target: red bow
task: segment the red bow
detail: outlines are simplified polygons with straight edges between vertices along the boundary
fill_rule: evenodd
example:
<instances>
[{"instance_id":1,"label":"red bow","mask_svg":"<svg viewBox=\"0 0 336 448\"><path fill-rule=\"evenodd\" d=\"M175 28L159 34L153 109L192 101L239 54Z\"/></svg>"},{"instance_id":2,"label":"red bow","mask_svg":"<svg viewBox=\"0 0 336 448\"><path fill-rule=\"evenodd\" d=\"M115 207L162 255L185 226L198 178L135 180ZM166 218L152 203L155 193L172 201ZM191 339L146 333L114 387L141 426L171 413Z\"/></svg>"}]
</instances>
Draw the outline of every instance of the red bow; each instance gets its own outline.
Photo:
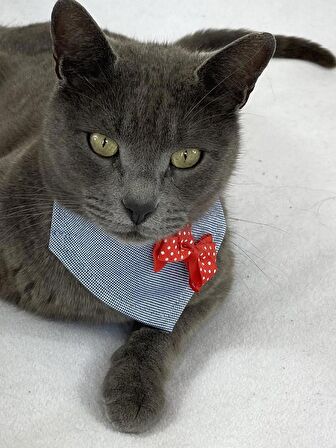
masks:
<instances>
[{"instance_id":1,"label":"red bow","mask_svg":"<svg viewBox=\"0 0 336 448\"><path fill-rule=\"evenodd\" d=\"M194 291L199 292L203 285L209 281L215 274L217 270L216 259L216 247L211 234L206 234L197 242L195 242L191 232L191 227L187 226L176 234L161 241L155 243L153 251L154 263L154 271L158 272L169 262L184 261L189 272L189 282L190 286Z\"/></svg>"}]
</instances>

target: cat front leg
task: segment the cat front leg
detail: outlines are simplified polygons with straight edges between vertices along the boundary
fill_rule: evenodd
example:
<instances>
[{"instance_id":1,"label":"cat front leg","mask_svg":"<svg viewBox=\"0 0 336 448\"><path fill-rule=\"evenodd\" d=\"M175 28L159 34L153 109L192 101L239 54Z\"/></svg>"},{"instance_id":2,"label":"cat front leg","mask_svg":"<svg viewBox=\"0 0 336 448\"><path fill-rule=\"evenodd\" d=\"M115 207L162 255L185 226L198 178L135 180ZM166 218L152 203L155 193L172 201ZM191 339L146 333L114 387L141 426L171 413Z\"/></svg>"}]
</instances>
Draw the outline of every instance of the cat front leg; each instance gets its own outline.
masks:
<instances>
[{"instance_id":1,"label":"cat front leg","mask_svg":"<svg viewBox=\"0 0 336 448\"><path fill-rule=\"evenodd\" d=\"M151 327L136 325L127 342L113 354L111 366L108 372L103 385L103 395L106 414L114 429L122 432L137 433L142 433L153 427L163 414L165 401L164 386L172 365L187 338L193 333L204 319L217 305L223 301L231 283L232 258L228 252L221 262L225 268L220 277L216 277L212 283L206 286L199 295L197 304L191 303L183 312L172 333L166 333Z\"/></svg>"},{"instance_id":2,"label":"cat front leg","mask_svg":"<svg viewBox=\"0 0 336 448\"><path fill-rule=\"evenodd\" d=\"M152 427L161 417L164 407L165 400L164 393L164 383L167 376L167 370L168 358L172 357L175 336L170 335L149 327L143 327L132 333L127 343L119 348L112 356L112 363L103 385L103 396L106 415L113 428L122 432L137 433L144 432Z\"/></svg>"}]
</instances>

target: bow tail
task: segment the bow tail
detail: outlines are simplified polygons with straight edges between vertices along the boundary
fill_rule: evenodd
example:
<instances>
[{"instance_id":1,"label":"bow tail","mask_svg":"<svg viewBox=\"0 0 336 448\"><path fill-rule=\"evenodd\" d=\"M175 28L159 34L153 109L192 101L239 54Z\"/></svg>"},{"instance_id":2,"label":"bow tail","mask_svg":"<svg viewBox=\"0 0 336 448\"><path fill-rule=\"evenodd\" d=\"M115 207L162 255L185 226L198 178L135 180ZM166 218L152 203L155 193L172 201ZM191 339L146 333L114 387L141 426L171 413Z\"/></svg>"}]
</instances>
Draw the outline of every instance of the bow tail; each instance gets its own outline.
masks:
<instances>
[{"instance_id":1,"label":"bow tail","mask_svg":"<svg viewBox=\"0 0 336 448\"><path fill-rule=\"evenodd\" d=\"M202 276L200 270L199 261L198 257L192 256L185 260L185 263L189 272L189 284L191 288L193 291L198 292L200 291L203 285Z\"/></svg>"},{"instance_id":2,"label":"bow tail","mask_svg":"<svg viewBox=\"0 0 336 448\"><path fill-rule=\"evenodd\" d=\"M154 268L154 272L158 272L161 271L166 264L166 262L161 260L159 256L161 248L161 243L155 243L154 247L153 248L153 254Z\"/></svg>"}]
</instances>

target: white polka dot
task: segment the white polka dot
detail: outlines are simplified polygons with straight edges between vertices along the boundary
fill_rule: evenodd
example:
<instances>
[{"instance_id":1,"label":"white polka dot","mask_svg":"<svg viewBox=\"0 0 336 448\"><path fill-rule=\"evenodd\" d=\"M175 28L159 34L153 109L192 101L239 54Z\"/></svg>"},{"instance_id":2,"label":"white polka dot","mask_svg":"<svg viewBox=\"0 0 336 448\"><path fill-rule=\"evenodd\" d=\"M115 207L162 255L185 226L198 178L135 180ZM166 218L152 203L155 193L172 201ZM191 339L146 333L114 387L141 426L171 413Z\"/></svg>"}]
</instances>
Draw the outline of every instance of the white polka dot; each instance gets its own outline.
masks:
<instances>
[{"instance_id":1,"label":"white polka dot","mask_svg":"<svg viewBox=\"0 0 336 448\"><path fill-rule=\"evenodd\" d=\"M181 257L182 261L184 258L184 256L182 254Z\"/></svg>"},{"instance_id":2,"label":"white polka dot","mask_svg":"<svg viewBox=\"0 0 336 448\"><path fill-rule=\"evenodd\" d=\"M190 244L193 244L193 240L190 240Z\"/></svg>"},{"instance_id":3,"label":"white polka dot","mask_svg":"<svg viewBox=\"0 0 336 448\"><path fill-rule=\"evenodd\" d=\"M174 261L177 261L177 258L175 256Z\"/></svg>"},{"instance_id":4,"label":"white polka dot","mask_svg":"<svg viewBox=\"0 0 336 448\"><path fill-rule=\"evenodd\" d=\"M218 272L216 271L218 270L214 269L214 273Z\"/></svg>"},{"instance_id":5,"label":"white polka dot","mask_svg":"<svg viewBox=\"0 0 336 448\"><path fill-rule=\"evenodd\" d=\"M164 242L167 243L167 239L164 239Z\"/></svg>"},{"instance_id":6,"label":"white polka dot","mask_svg":"<svg viewBox=\"0 0 336 448\"><path fill-rule=\"evenodd\" d=\"M188 251L188 255L192 254L191 253L191 251Z\"/></svg>"},{"instance_id":7,"label":"white polka dot","mask_svg":"<svg viewBox=\"0 0 336 448\"><path fill-rule=\"evenodd\" d=\"M208 272L211 273L211 270L209 268Z\"/></svg>"},{"instance_id":8,"label":"white polka dot","mask_svg":"<svg viewBox=\"0 0 336 448\"><path fill-rule=\"evenodd\" d=\"M163 251L161 251L161 254L164 255L166 253Z\"/></svg>"},{"instance_id":9,"label":"white polka dot","mask_svg":"<svg viewBox=\"0 0 336 448\"><path fill-rule=\"evenodd\" d=\"M210 266L211 264L211 262L209 260L207 264Z\"/></svg>"},{"instance_id":10,"label":"white polka dot","mask_svg":"<svg viewBox=\"0 0 336 448\"><path fill-rule=\"evenodd\" d=\"M169 261L169 258L165 258L165 261Z\"/></svg>"},{"instance_id":11,"label":"white polka dot","mask_svg":"<svg viewBox=\"0 0 336 448\"><path fill-rule=\"evenodd\" d=\"M186 235L186 233L187 232L183 231L183 235Z\"/></svg>"},{"instance_id":12,"label":"white polka dot","mask_svg":"<svg viewBox=\"0 0 336 448\"><path fill-rule=\"evenodd\" d=\"M203 275L202 279L205 280L205 277Z\"/></svg>"},{"instance_id":13,"label":"white polka dot","mask_svg":"<svg viewBox=\"0 0 336 448\"><path fill-rule=\"evenodd\" d=\"M171 246L168 246L167 249L170 250Z\"/></svg>"},{"instance_id":14,"label":"white polka dot","mask_svg":"<svg viewBox=\"0 0 336 448\"><path fill-rule=\"evenodd\" d=\"M173 240L173 244L175 244L176 240L174 238Z\"/></svg>"},{"instance_id":15,"label":"white polka dot","mask_svg":"<svg viewBox=\"0 0 336 448\"><path fill-rule=\"evenodd\" d=\"M173 256L174 254L174 252L171 252L170 255Z\"/></svg>"}]
</instances>

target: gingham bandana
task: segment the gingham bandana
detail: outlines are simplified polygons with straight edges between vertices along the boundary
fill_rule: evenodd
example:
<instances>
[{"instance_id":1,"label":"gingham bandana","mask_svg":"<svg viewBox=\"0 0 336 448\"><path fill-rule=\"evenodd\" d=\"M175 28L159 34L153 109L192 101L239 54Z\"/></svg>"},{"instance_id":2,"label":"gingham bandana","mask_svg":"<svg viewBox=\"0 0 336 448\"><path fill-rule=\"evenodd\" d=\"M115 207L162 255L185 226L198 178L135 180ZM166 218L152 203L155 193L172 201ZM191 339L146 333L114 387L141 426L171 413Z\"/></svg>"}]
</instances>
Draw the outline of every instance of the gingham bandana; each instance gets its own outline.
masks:
<instances>
[{"instance_id":1,"label":"gingham bandana","mask_svg":"<svg viewBox=\"0 0 336 448\"><path fill-rule=\"evenodd\" d=\"M96 297L109 306L139 322L170 332L173 328L194 293L189 283L189 273L186 265L182 262L164 263L159 272L154 272L153 243L137 245L122 242L109 234L96 225L70 210L63 207L55 200L53 210L50 236L49 249L75 277ZM206 234L211 234L217 250L219 249L225 235L226 225L222 206L219 199L208 212L192 225L191 231L194 239L199 241Z\"/></svg>"}]
</instances>

